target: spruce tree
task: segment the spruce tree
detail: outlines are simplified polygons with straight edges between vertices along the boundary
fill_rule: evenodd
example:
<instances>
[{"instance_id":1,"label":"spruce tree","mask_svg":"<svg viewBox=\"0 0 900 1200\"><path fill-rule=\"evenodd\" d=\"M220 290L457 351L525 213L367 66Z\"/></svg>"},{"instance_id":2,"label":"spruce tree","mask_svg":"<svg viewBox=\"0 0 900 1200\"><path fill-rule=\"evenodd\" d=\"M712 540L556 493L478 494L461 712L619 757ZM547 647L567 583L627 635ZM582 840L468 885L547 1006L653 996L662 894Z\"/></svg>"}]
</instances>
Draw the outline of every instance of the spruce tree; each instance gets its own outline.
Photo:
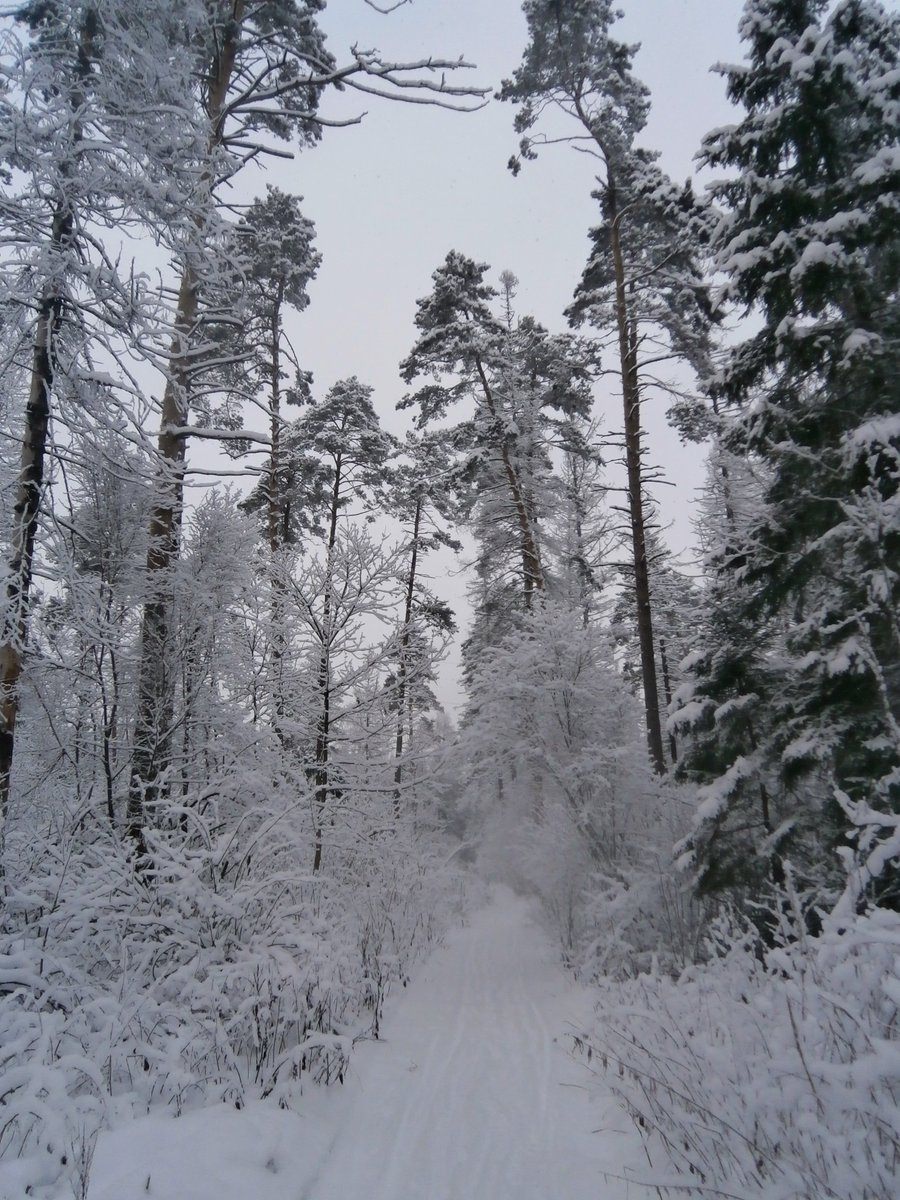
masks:
<instances>
[{"instance_id":1,"label":"spruce tree","mask_svg":"<svg viewBox=\"0 0 900 1200\"><path fill-rule=\"evenodd\" d=\"M706 786L690 848L707 887L752 881L761 859L775 853L801 859L814 883L836 879L835 844L853 835L851 815L859 804L890 814L900 808L900 630L900 527L897 508L900 477L900 328L896 134L900 104L900 19L873 0L845 0L832 10L822 0L750 0L741 22L749 62L724 69L730 98L746 110L738 125L710 133L702 148L705 163L730 171L713 192L727 212L716 237L717 267L726 274L728 298L759 318L759 330L733 349L716 383L717 396L739 409L722 434L725 453L750 463L762 483L759 507L726 537L715 564L710 645L699 660L684 721L696 738L684 768ZM881 899L898 902L897 872L881 883Z\"/></svg>"}]
</instances>

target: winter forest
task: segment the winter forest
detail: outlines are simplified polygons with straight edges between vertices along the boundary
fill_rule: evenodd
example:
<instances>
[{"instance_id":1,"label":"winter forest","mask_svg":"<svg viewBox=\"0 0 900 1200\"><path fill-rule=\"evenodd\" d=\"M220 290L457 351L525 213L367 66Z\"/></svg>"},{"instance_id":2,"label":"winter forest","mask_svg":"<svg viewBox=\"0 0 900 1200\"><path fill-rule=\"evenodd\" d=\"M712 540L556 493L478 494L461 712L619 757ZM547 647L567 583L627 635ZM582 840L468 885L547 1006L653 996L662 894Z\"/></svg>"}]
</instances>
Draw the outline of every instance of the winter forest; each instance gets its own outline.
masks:
<instances>
[{"instance_id":1,"label":"winter forest","mask_svg":"<svg viewBox=\"0 0 900 1200\"><path fill-rule=\"evenodd\" d=\"M529 0L492 0L470 9L473 45L507 20L496 78L441 24L455 0L15 0L0 11L0 538L4 593L0 655L0 1199L168 1200L894 1200L900 1182L900 12L887 0L734 0L730 41L710 56L673 38L695 1ZM659 110L641 69L647 55L685 76L662 115L699 131L680 156L652 138ZM405 218L402 193L431 172L428 146L441 161L443 202ZM389 278L401 245L441 249L410 260L416 301L394 302ZM525 234L513 199L539 188L547 219ZM318 292L331 255L347 263L347 285ZM330 175L341 146L353 147L353 187ZM690 97L695 76L719 98L714 120ZM479 150L486 122L500 120L502 155ZM519 227L520 261L506 261L505 230ZM368 149L380 135L393 156L380 168Z\"/></svg>"}]
</instances>

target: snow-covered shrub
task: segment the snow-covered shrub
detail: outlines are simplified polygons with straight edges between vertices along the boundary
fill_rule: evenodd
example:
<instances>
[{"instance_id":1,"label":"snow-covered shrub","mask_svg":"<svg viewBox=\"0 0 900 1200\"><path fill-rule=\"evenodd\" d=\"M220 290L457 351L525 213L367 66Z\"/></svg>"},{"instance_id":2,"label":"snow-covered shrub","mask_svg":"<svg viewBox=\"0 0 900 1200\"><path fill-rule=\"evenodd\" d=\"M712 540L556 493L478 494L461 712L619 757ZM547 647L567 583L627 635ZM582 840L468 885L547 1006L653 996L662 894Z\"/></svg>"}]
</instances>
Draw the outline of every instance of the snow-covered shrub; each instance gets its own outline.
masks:
<instances>
[{"instance_id":1,"label":"snow-covered shrub","mask_svg":"<svg viewBox=\"0 0 900 1200\"><path fill-rule=\"evenodd\" d=\"M616 670L608 637L597 625L584 623L582 610L554 600L536 607L497 645L484 652L472 679L462 747L471 764L470 797L482 812L481 870L539 895L561 939L567 962L587 976L635 974L656 958L675 971L692 959L698 926L696 910L673 875L670 847L686 826L690 811L683 792L653 775L643 746L635 702Z\"/></svg>"},{"instance_id":2,"label":"snow-covered shrub","mask_svg":"<svg viewBox=\"0 0 900 1200\"><path fill-rule=\"evenodd\" d=\"M592 1046L608 1069L608 1079L658 1154L658 1173L679 1195L763 1197L767 1200L894 1200L900 1162L900 914L880 909L845 919L828 918L820 937L807 938L796 900L786 896L775 912L782 943L762 959L755 930L729 927L724 919L714 928L711 959L674 980L663 973L646 974L629 983L608 984L603 991Z\"/></svg>"},{"instance_id":3,"label":"snow-covered shrub","mask_svg":"<svg viewBox=\"0 0 900 1200\"><path fill-rule=\"evenodd\" d=\"M287 1106L307 1081L342 1080L355 1038L376 1035L384 998L393 980L405 979L413 959L440 933L453 887L427 848L410 844L401 830L389 839L363 842L352 859L317 877L310 874L310 826L298 818L309 798L287 802L275 790L267 801L246 769L229 785L221 778L196 803L158 810L148 834L151 865L137 873L120 835L97 812L60 808L52 822L27 838L9 839L5 930L0 941L0 1158L9 1160L0 1171L0 1195L24 1194L69 1173L75 1183L98 1127L162 1105L174 1113L217 1100L241 1107L253 1096L268 1096Z\"/></svg>"}]
</instances>

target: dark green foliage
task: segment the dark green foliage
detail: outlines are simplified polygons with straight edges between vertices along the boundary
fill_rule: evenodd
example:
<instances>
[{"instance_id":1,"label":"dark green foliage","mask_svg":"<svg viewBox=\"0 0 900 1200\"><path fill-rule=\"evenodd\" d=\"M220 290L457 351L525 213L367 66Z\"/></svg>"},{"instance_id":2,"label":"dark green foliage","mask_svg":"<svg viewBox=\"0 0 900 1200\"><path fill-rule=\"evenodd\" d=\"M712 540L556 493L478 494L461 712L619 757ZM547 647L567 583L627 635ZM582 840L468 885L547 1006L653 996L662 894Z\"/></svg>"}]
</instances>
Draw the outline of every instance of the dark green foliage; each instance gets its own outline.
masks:
<instances>
[{"instance_id":1,"label":"dark green foliage","mask_svg":"<svg viewBox=\"0 0 900 1200\"><path fill-rule=\"evenodd\" d=\"M773 809L791 811L792 828L783 848L795 858L800 834L813 844L809 871L823 881L837 874L836 846L855 835L846 805L862 802L887 813L900 811L900 633L896 617L900 606L900 337L897 127L900 120L900 19L871 0L845 0L827 16L825 4L756 0L746 8L741 30L749 49L750 66L727 70L729 95L747 110L741 123L707 137L704 160L732 174L714 190L728 212L717 236L718 266L727 273L729 298L763 318L759 330L734 350L714 387L723 404L739 410L722 434L725 451L754 463L763 482L761 503L740 529L732 521L715 560L709 638L714 646L699 664L693 700L706 698L686 770L723 799L715 818L702 817L692 844L707 883L751 875L766 849L746 833L748 811L760 811L759 788L771 788ZM756 713L735 741L721 716L755 693ZM896 902L898 880L887 874L879 898ZM743 787L723 791L722 781L743 772Z\"/></svg>"}]
</instances>

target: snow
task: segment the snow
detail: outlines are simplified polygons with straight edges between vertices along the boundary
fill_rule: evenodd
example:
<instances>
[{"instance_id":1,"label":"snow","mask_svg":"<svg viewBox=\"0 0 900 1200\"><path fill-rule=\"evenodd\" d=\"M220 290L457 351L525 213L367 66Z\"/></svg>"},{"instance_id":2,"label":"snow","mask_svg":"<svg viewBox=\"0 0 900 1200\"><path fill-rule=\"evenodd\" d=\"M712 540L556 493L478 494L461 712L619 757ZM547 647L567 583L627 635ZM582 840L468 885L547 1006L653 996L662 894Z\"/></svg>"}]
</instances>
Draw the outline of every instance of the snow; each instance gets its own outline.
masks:
<instances>
[{"instance_id":1,"label":"snow","mask_svg":"<svg viewBox=\"0 0 900 1200\"><path fill-rule=\"evenodd\" d=\"M832 267L839 265L844 256L841 246L836 243L826 243L820 240L813 240L808 243L790 273L793 279L800 279L808 270L822 266Z\"/></svg>"},{"instance_id":2,"label":"snow","mask_svg":"<svg viewBox=\"0 0 900 1200\"><path fill-rule=\"evenodd\" d=\"M756 765L752 759L741 754L724 774L710 784L698 789L698 804L695 817L697 824L717 819L723 811L728 800L742 783L753 774Z\"/></svg>"},{"instance_id":3,"label":"snow","mask_svg":"<svg viewBox=\"0 0 900 1200\"><path fill-rule=\"evenodd\" d=\"M859 183L865 186L873 186L891 178L900 168L900 149L893 147L884 147L869 159L854 170L854 179Z\"/></svg>"},{"instance_id":4,"label":"snow","mask_svg":"<svg viewBox=\"0 0 900 1200\"><path fill-rule=\"evenodd\" d=\"M887 446L893 441L900 439L900 413L888 413L881 416L875 417L861 425L845 437L845 443L849 451L855 454L861 451L866 451L875 446Z\"/></svg>"},{"instance_id":5,"label":"snow","mask_svg":"<svg viewBox=\"0 0 900 1200\"><path fill-rule=\"evenodd\" d=\"M134 1200L161 1197L183 1200L247 1200L286 1200L294 1191L293 1179L302 1178L311 1150L317 1147L316 1130L296 1114L258 1103L242 1111L224 1105L193 1112L175 1120L158 1116L148 1117L102 1136L95 1151L89 1200Z\"/></svg>"},{"instance_id":6,"label":"snow","mask_svg":"<svg viewBox=\"0 0 900 1200\"><path fill-rule=\"evenodd\" d=\"M222 1105L173 1120L150 1117L101 1136L95 1155L89 1200L468 1200L649 1200L651 1192L620 1177L645 1169L639 1141L623 1111L584 1060L571 1055L569 1034L591 1023L593 996L564 971L549 933L541 925L536 904L498 886L485 906L422 966L407 991L394 996L382 1028L382 1040L359 1046L343 1088L307 1089L296 1114L259 1104L240 1112Z\"/></svg>"}]
</instances>

